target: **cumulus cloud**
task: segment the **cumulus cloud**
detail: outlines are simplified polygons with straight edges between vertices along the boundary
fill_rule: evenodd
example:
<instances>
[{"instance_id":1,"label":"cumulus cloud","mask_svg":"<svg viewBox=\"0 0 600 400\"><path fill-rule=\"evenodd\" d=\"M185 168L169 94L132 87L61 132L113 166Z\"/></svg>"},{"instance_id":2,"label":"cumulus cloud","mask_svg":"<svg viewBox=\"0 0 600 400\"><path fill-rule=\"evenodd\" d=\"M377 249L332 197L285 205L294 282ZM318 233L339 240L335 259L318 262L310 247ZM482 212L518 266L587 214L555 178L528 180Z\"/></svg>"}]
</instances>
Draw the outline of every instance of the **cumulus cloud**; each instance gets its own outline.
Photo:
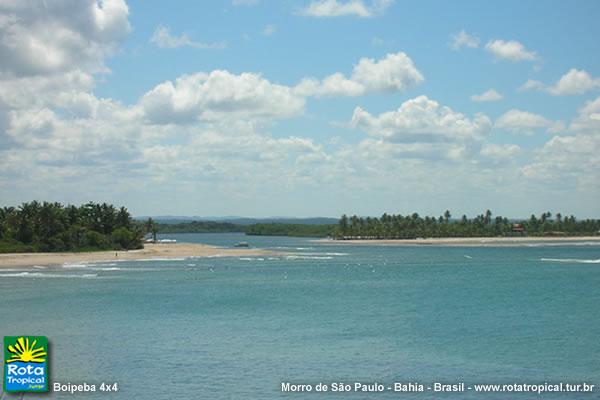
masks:
<instances>
[{"instance_id":1,"label":"cumulus cloud","mask_svg":"<svg viewBox=\"0 0 600 400\"><path fill-rule=\"evenodd\" d=\"M274 84L254 73L244 73L236 75L224 70L216 70L209 73L199 73L181 76L175 82L167 81L158 85L147 93L141 98L140 103L148 120L157 123L189 123L200 120L211 120L236 117L257 119L290 117L302 113L304 105L304 98L294 94L290 88L282 85Z\"/></svg>"},{"instance_id":2,"label":"cumulus cloud","mask_svg":"<svg viewBox=\"0 0 600 400\"><path fill-rule=\"evenodd\" d=\"M357 191L372 193L393 206L413 210L416 203L443 194L450 199L464 199L464 193L478 193L492 206L508 191L518 193L533 180L563 184L575 181L578 187L600 187L599 146L600 98L585 104L570 124L568 135L553 137L534 154L514 144L494 144L487 142L492 123L484 114L465 115L424 96L403 102L397 110L376 114L356 107L350 125L366 133L360 143L320 140L277 132L275 120L303 114L306 96L345 95L404 91L422 82L424 77L404 53L391 54L379 60L361 59L349 74L335 73L320 79L308 78L295 88L279 84L253 72L236 74L223 70L185 75L157 84L132 105L94 95L96 73L106 71L105 62L130 30L125 2L119 1L5 2L0 3L0 187L4 202L13 204L34 198L79 202L92 198L133 205L136 209L163 210L166 203L175 210L191 210L200 203L205 210L257 212L247 204L268 203L273 213L289 213L290 208L311 212L306 204L330 205L325 212L338 213L341 200L349 207L364 205L364 197L352 198ZM183 34L173 35L167 31L171 46L188 46L195 41ZM525 119L533 129L552 129L556 124L544 119ZM517 160L532 160L521 168L504 168ZM362 3L374 16L373 3ZM50 49L40 57L40 48Z\"/></svg>"},{"instance_id":3,"label":"cumulus cloud","mask_svg":"<svg viewBox=\"0 0 600 400\"><path fill-rule=\"evenodd\" d=\"M376 117L359 107L355 108L351 121L351 125L364 131L371 136L392 142L407 142L424 143L447 142L457 142L482 139L487 133L491 127L491 122L487 116L478 113L472 120L461 113L453 111L452 109L424 96L420 96L405 102L395 111L385 112Z\"/></svg>"},{"instance_id":4,"label":"cumulus cloud","mask_svg":"<svg viewBox=\"0 0 600 400\"><path fill-rule=\"evenodd\" d=\"M537 80L528 79L524 84L519 87L518 91L520 92L532 90L540 90L544 89L545 85L541 82Z\"/></svg>"},{"instance_id":5,"label":"cumulus cloud","mask_svg":"<svg viewBox=\"0 0 600 400\"><path fill-rule=\"evenodd\" d=\"M572 131L579 133L593 134L597 135L600 130L600 97L595 98L597 99L588 102L578 111L578 115L571 123L569 127Z\"/></svg>"},{"instance_id":6,"label":"cumulus cloud","mask_svg":"<svg viewBox=\"0 0 600 400\"><path fill-rule=\"evenodd\" d=\"M538 59L537 53L527 50L520 42L512 40L508 41L497 39L488 42L485 46L486 50L494 55L497 60L507 60L512 62L529 61L534 61Z\"/></svg>"},{"instance_id":7,"label":"cumulus cloud","mask_svg":"<svg viewBox=\"0 0 600 400\"><path fill-rule=\"evenodd\" d=\"M494 89L490 89L478 95L473 95L469 98L474 101L479 102L489 102L498 101L504 98L503 97L503 96L495 90Z\"/></svg>"},{"instance_id":8,"label":"cumulus cloud","mask_svg":"<svg viewBox=\"0 0 600 400\"><path fill-rule=\"evenodd\" d=\"M32 0L6 1L0 3L0 77L17 77L55 74L75 70L82 70L96 72L105 70L104 61L105 57L113 52L117 44L130 30L128 19L128 8L124 0L67 0L60 2L43 2Z\"/></svg>"},{"instance_id":9,"label":"cumulus cloud","mask_svg":"<svg viewBox=\"0 0 600 400\"><path fill-rule=\"evenodd\" d=\"M484 162L490 162L494 164L499 163L504 163L512 161L521 151L521 149L518 145L512 144L504 145L500 145L492 143L486 143L481 147L480 152L481 157Z\"/></svg>"},{"instance_id":10,"label":"cumulus cloud","mask_svg":"<svg viewBox=\"0 0 600 400\"><path fill-rule=\"evenodd\" d=\"M187 34L183 33L181 35L177 36L172 35L169 28L164 26L158 26L151 37L150 42L161 48L169 48L190 47L198 49L222 49L226 47L225 42L208 43L193 41Z\"/></svg>"},{"instance_id":11,"label":"cumulus cloud","mask_svg":"<svg viewBox=\"0 0 600 400\"><path fill-rule=\"evenodd\" d=\"M597 193L600 186L600 141L596 135L577 135L575 136L555 136L546 143L541 150L537 151L533 162L523 167L522 172L526 178L555 183L563 189L574 187L587 192L591 190Z\"/></svg>"},{"instance_id":12,"label":"cumulus cloud","mask_svg":"<svg viewBox=\"0 0 600 400\"><path fill-rule=\"evenodd\" d=\"M214 194L215 201L226 193L234 197L236 193L253 193L263 190L267 184L283 188L310 180L315 163L323 164L327 158L320 145L307 138L295 137L272 138L267 132L257 131L254 126L235 123L228 124L179 126L175 125L148 124L141 115L117 109L84 119L74 119L43 108L38 113L29 110L11 115L8 133L17 143L0 156L0 188L4 188L8 176L14 191L16 182L27 193L41 193L44 198L68 194L71 199L79 196L84 199L97 195L102 199L109 187L112 198L119 195L119 187L138 192L157 190L166 193L178 187L177 193L191 189ZM93 181L93 186L82 183Z\"/></svg>"},{"instance_id":13,"label":"cumulus cloud","mask_svg":"<svg viewBox=\"0 0 600 400\"><path fill-rule=\"evenodd\" d=\"M294 89L296 93L306 96L357 96L372 92L381 92L404 91L424 81L424 77L411 60L404 52L388 54L382 60L376 60L369 58L362 58L354 68L351 77L347 79L342 73L336 73L329 76L320 81L314 78L307 78L300 82Z\"/></svg>"},{"instance_id":14,"label":"cumulus cloud","mask_svg":"<svg viewBox=\"0 0 600 400\"><path fill-rule=\"evenodd\" d=\"M480 40L477 36L468 34L465 30L461 30L461 31L451 36L451 40L449 43L449 47L453 50L459 50L464 47L475 48L479 47Z\"/></svg>"},{"instance_id":15,"label":"cumulus cloud","mask_svg":"<svg viewBox=\"0 0 600 400\"><path fill-rule=\"evenodd\" d=\"M564 123L550 120L540 115L516 109L511 109L497 119L494 126L497 128L504 129L512 133L519 134L531 135L538 129L544 128L549 133L556 133L565 129Z\"/></svg>"},{"instance_id":16,"label":"cumulus cloud","mask_svg":"<svg viewBox=\"0 0 600 400\"><path fill-rule=\"evenodd\" d=\"M555 96L578 95L586 93L600 88L600 78L594 78L586 71L573 68L566 73L556 82L552 85L546 85L541 82L533 80L529 80L520 87L520 91L535 90L545 91Z\"/></svg>"},{"instance_id":17,"label":"cumulus cloud","mask_svg":"<svg viewBox=\"0 0 600 400\"><path fill-rule=\"evenodd\" d=\"M302 15L316 17L337 17L346 16L369 17L380 15L393 3L393 0L375 0L371 1L370 5L366 5L362 0L350 0L346 1L328 0L314 0L299 12Z\"/></svg>"},{"instance_id":18,"label":"cumulus cloud","mask_svg":"<svg viewBox=\"0 0 600 400\"><path fill-rule=\"evenodd\" d=\"M94 88L94 79L92 75L78 70L74 70L52 76L33 76L15 77L7 79L0 79L0 102L4 102L7 107L14 108L40 108L45 106L62 107L73 113L76 108L84 107L85 101L81 101L83 96L87 95Z\"/></svg>"},{"instance_id":19,"label":"cumulus cloud","mask_svg":"<svg viewBox=\"0 0 600 400\"><path fill-rule=\"evenodd\" d=\"M552 86L548 88L549 93L556 95L569 95L582 94L592 90L600 88L600 78L592 78L589 73L584 70L578 70L573 68L564 75Z\"/></svg>"},{"instance_id":20,"label":"cumulus cloud","mask_svg":"<svg viewBox=\"0 0 600 400\"><path fill-rule=\"evenodd\" d=\"M587 102L580 108L576 117L569 125L570 135L560 135L554 136L540 149L535 151L532 161L521 168L523 175L530 180L541 182L545 185L553 185L563 190L567 188L585 193L592 198L597 198L600 194L600 135L600 96L594 100Z\"/></svg>"}]
</instances>

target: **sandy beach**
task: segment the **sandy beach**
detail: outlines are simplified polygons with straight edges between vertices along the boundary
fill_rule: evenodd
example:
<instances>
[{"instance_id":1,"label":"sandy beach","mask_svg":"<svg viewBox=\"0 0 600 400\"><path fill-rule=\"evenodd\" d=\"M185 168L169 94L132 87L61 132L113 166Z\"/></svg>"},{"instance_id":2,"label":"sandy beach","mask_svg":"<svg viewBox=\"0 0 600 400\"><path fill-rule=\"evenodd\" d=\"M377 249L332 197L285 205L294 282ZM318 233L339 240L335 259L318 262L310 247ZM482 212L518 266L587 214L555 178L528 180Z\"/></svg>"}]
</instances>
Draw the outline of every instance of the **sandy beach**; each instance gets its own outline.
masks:
<instances>
[{"instance_id":1,"label":"sandy beach","mask_svg":"<svg viewBox=\"0 0 600 400\"><path fill-rule=\"evenodd\" d=\"M49 253L16 253L0 254L0 268L20 267L47 266L102 261L176 258L185 257L246 256L268 255L275 254L268 250L244 248L221 248L202 244L186 243L161 243L157 244L145 244L145 249L128 251L105 251L74 253L69 252Z\"/></svg>"},{"instance_id":2,"label":"sandy beach","mask_svg":"<svg viewBox=\"0 0 600 400\"><path fill-rule=\"evenodd\" d=\"M398 239L382 240L376 239L370 240L366 239L346 240L319 239L319 241L333 244L348 245L369 245L392 246L409 246L420 245L443 246L477 247L484 246L506 247L548 244L561 245L559 244L579 243L586 242L600 245L600 236L576 236L571 237L486 237L464 238L429 238L407 239Z\"/></svg>"}]
</instances>

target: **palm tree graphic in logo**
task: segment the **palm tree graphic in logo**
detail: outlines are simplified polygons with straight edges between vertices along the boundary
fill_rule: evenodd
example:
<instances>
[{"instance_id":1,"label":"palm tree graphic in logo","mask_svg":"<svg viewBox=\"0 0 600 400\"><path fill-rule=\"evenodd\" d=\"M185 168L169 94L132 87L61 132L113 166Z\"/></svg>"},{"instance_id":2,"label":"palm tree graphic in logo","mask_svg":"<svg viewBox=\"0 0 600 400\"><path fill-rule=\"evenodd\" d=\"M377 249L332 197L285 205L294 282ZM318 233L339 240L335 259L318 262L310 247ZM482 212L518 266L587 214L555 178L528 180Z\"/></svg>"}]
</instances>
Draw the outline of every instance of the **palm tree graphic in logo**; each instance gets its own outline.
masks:
<instances>
[{"instance_id":1,"label":"palm tree graphic in logo","mask_svg":"<svg viewBox=\"0 0 600 400\"><path fill-rule=\"evenodd\" d=\"M6 361L7 363L16 362L25 362L42 363L46 361L45 357L47 354L42 347L35 348L37 340L33 340L31 344L29 339L21 337L16 341L15 345L8 345L8 351L12 354L10 358Z\"/></svg>"}]
</instances>

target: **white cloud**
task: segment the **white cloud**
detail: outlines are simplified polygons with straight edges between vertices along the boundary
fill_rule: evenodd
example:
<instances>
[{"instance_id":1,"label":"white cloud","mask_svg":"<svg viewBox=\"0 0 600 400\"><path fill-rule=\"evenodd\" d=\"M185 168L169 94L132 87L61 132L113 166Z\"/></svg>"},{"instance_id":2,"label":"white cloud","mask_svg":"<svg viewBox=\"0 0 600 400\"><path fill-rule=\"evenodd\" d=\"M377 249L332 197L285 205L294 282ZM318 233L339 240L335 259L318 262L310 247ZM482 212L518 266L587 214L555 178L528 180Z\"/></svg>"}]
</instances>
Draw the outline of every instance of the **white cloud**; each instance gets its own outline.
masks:
<instances>
[{"instance_id":1,"label":"white cloud","mask_svg":"<svg viewBox=\"0 0 600 400\"><path fill-rule=\"evenodd\" d=\"M519 91L536 90L545 91L555 96L578 95L600 88L600 78L594 78L586 70L579 70L572 68L559 79L555 84L548 86L539 81L533 80L529 80L519 88Z\"/></svg>"},{"instance_id":2,"label":"white cloud","mask_svg":"<svg viewBox=\"0 0 600 400\"><path fill-rule=\"evenodd\" d=\"M600 137L598 134L600 131L600 97L595 98L597 99L588 102L580 109L576 118L571 123L569 127L572 131L579 133L584 133Z\"/></svg>"},{"instance_id":3,"label":"white cloud","mask_svg":"<svg viewBox=\"0 0 600 400\"><path fill-rule=\"evenodd\" d=\"M8 181L12 188L11 193L18 189L35 196L64 199L64 193L68 193L68 199L96 197L104 200L108 189L113 202L120 191L151 192L158 189L164 195L178 187L183 191L191 190L201 196L214 196L213 201L231 196L238 201L240 193L255 198L269 186L275 185L278 189L270 189L269 194L319 179L310 175L316 164L323 164L328 160L320 145L307 138L295 137L274 138L250 125L234 120L229 124L175 126L144 123L142 114L130 113L124 118L125 109L114 109L112 113L103 113L85 118L72 118L44 109L35 112L28 110L11 114L8 133L16 142L7 150L0 149L0 188L5 189Z\"/></svg>"},{"instance_id":4,"label":"white cloud","mask_svg":"<svg viewBox=\"0 0 600 400\"><path fill-rule=\"evenodd\" d=\"M264 27L262 34L266 36L270 36L274 34L277 30L277 28L275 25L271 24L268 25Z\"/></svg>"},{"instance_id":5,"label":"white cloud","mask_svg":"<svg viewBox=\"0 0 600 400\"><path fill-rule=\"evenodd\" d=\"M357 96L372 92L404 91L422 82L424 78L420 71L415 67L413 61L403 52L392 54L387 54L385 58L378 60L363 57L354 68L351 78L346 78L342 73L336 73L329 76L320 81L314 78L306 78L293 89L296 93L306 96Z\"/></svg>"},{"instance_id":6,"label":"white cloud","mask_svg":"<svg viewBox=\"0 0 600 400\"><path fill-rule=\"evenodd\" d=\"M473 95L469 98L474 101L479 102L489 102L498 101L504 98L503 97L503 96L495 90L494 89L490 89L478 95Z\"/></svg>"},{"instance_id":7,"label":"white cloud","mask_svg":"<svg viewBox=\"0 0 600 400\"><path fill-rule=\"evenodd\" d=\"M600 88L600 78L592 78L589 73L584 70L578 70L574 68L565 74L552 86L547 89L550 94L557 95L572 95L583 94L589 91Z\"/></svg>"},{"instance_id":8,"label":"white cloud","mask_svg":"<svg viewBox=\"0 0 600 400\"><path fill-rule=\"evenodd\" d=\"M481 156L494 162L499 162L512 159L518 154L520 153L521 149L518 145L511 144L507 145L501 145L490 143L486 143L488 144L483 145L480 151Z\"/></svg>"},{"instance_id":9,"label":"white cloud","mask_svg":"<svg viewBox=\"0 0 600 400\"><path fill-rule=\"evenodd\" d=\"M303 112L304 98L294 94L290 88L270 82L259 75L251 73L243 73L239 75L235 75L227 71L216 70L209 73L198 73L179 77L175 82L167 81L158 85L143 96L140 102L148 120L158 123L189 123L200 120L213 120L235 118L267 119L272 118L283 118L297 115Z\"/></svg>"},{"instance_id":10,"label":"white cloud","mask_svg":"<svg viewBox=\"0 0 600 400\"><path fill-rule=\"evenodd\" d=\"M552 137L543 147L535 152L532 162L522 168L523 175L532 180L539 181L546 185L550 184L562 191L569 190L570 200L574 199L571 191L576 190L596 199L600 194L600 134L600 96L594 100L588 102L579 109L577 117L570 123L569 128L573 134L568 136L557 135Z\"/></svg>"},{"instance_id":11,"label":"white cloud","mask_svg":"<svg viewBox=\"0 0 600 400\"><path fill-rule=\"evenodd\" d=\"M480 39L474 35L469 34L462 29L460 32L451 36L451 40L448 46L453 50L460 50L462 47L475 48L479 47Z\"/></svg>"},{"instance_id":12,"label":"white cloud","mask_svg":"<svg viewBox=\"0 0 600 400\"><path fill-rule=\"evenodd\" d=\"M524 176L530 179L553 183L564 191L574 187L584 192L595 192L596 198L600 187L600 140L597 135L576 135L574 136L555 136L546 143L541 150L537 151L533 162L522 168Z\"/></svg>"},{"instance_id":13,"label":"white cloud","mask_svg":"<svg viewBox=\"0 0 600 400\"><path fill-rule=\"evenodd\" d=\"M351 125L364 131L371 136L398 143L422 143L476 141L482 139L489 131L492 123L486 115L478 114L471 120L464 115L423 96L418 97L404 102L396 111L385 112L376 117L359 107L355 109L351 121Z\"/></svg>"},{"instance_id":14,"label":"white cloud","mask_svg":"<svg viewBox=\"0 0 600 400\"><path fill-rule=\"evenodd\" d=\"M188 35L184 33L178 36L171 35L169 28L164 26L158 26L151 37L150 42L161 48L169 48L190 47L198 49L222 49L226 47L225 42L206 43L194 41L190 39Z\"/></svg>"},{"instance_id":15,"label":"white cloud","mask_svg":"<svg viewBox=\"0 0 600 400\"><path fill-rule=\"evenodd\" d=\"M523 91L534 90L543 90L545 86L542 82L536 80L528 79L524 84L519 87L518 91L523 92Z\"/></svg>"},{"instance_id":16,"label":"white cloud","mask_svg":"<svg viewBox=\"0 0 600 400\"><path fill-rule=\"evenodd\" d=\"M316 17L335 17L346 16L369 17L380 15L393 3L393 0L373 0L369 6L364 3L363 0L350 0L346 1L328 0L314 0L299 12L302 15Z\"/></svg>"},{"instance_id":17,"label":"white cloud","mask_svg":"<svg viewBox=\"0 0 600 400\"><path fill-rule=\"evenodd\" d=\"M85 70L91 72L105 71L104 59L115 50L116 45L130 30L128 19L128 8L124 0L106 0L102 2L91 0L67 0L57 3L53 2L49 3L33 0L25 1L5 1L0 3L0 77L50 75L76 70Z\"/></svg>"},{"instance_id":18,"label":"white cloud","mask_svg":"<svg viewBox=\"0 0 600 400\"><path fill-rule=\"evenodd\" d=\"M537 129L545 128L548 133L557 133L566 128L563 123L559 121L552 121L540 115L516 109L511 109L497 119L494 126L497 128L504 129L512 133L530 135Z\"/></svg>"},{"instance_id":19,"label":"white cloud","mask_svg":"<svg viewBox=\"0 0 600 400\"><path fill-rule=\"evenodd\" d=\"M423 96L404 102L399 109L378 115L356 108L351 123L368 134L360 143L318 140L277 132L276 120L302 114L307 95L355 95L385 91L403 91L423 81L423 76L404 53L389 55L380 60L361 59L351 73L335 73L322 79L308 79L294 88L275 83L255 73L234 74L225 70L186 75L154 86L133 105L94 96L95 74L106 70L105 62L130 30L124 1L67 1L57 2L0 2L0 192L7 204L38 198L68 202L83 202L90 198L128 205L136 211L174 210L192 213L200 203L205 212L273 213L287 214L291 208L300 213L338 213L341 202L349 209L358 209L368 203L374 208L414 210L414 203L426 209L426 202L443 195L456 208L463 207L465 194L477 196L479 202L495 207L522 194L534 179L564 187L573 182L582 190L567 195L581 199L597 198L600 175L600 98L585 104L569 126L569 136L556 136L534 154L513 144L491 144L486 141L492 124L485 115L466 116ZM505 167L526 159L532 161L521 169ZM184 35L172 36L177 44L188 45ZM366 203L360 193L370 193L376 201ZM11 35L16 34L18 48L9 46ZM268 210L256 208L251 204L267 204Z\"/></svg>"},{"instance_id":20,"label":"white cloud","mask_svg":"<svg viewBox=\"0 0 600 400\"><path fill-rule=\"evenodd\" d=\"M94 86L94 79L92 75L79 70L75 70L52 76L33 76L15 77L8 79L0 80L0 102L4 102L7 107L23 109L24 108L40 108L50 105L54 107L58 107L65 108L69 111L73 111L72 106L80 107L84 104L77 105L82 94L86 94L92 90Z\"/></svg>"},{"instance_id":21,"label":"white cloud","mask_svg":"<svg viewBox=\"0 0 600 400\"><path fill-rule=\"evenodd\" d=\"M497 39L489 41L485 46L485 49L494 55L497 60L506 60L514 62L527 61L534 61L538 59L537 53L527 50L519 41L506 41Z\"/></svg>"}]
</instances>

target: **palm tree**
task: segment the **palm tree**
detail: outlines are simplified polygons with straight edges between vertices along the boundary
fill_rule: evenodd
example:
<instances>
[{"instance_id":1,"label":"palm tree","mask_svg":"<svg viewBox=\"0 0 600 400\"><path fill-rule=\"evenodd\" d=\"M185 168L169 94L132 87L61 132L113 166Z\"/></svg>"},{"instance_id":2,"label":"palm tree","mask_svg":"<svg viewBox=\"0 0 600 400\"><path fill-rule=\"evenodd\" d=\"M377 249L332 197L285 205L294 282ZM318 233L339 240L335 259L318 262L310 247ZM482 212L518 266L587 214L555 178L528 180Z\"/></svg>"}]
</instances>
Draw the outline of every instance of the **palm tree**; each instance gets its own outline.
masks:
<instances>
[{"instance_id":1,"label":"palm tree","mask_svg":"<svg viewBox=\"0 0 600 400\"><path fill-rule=\"evenodd\" d=\"M157 229L155 221L150 217L149 217L146 223L146 228L147 232L151 232L153 237L153 242L155 242L156 244L157 239L156 234L157 236Z\"/></svg>"},{"instance_id":2,"label":"palm tree","mask_svg":"<svg viewBox=\"0 0 600 400\"><path fill-rule=\"evenodd\" d=\"M347 236L348 230L348 218L346 214L343 214L341 218L340 217L339 225L340 233L342 237Z\"/></svg>"},{"instance_id":3,"label":"palm tree","mask_svg":"<svg viewBox=\"0 0 600 400\"><path fill-rule=\"evenodd\" d=\"M447 224L448 223L450 218L451 218L451 214L449 210L446 210L444 214L445 223Z\"/></svg>"}]
</instances>

